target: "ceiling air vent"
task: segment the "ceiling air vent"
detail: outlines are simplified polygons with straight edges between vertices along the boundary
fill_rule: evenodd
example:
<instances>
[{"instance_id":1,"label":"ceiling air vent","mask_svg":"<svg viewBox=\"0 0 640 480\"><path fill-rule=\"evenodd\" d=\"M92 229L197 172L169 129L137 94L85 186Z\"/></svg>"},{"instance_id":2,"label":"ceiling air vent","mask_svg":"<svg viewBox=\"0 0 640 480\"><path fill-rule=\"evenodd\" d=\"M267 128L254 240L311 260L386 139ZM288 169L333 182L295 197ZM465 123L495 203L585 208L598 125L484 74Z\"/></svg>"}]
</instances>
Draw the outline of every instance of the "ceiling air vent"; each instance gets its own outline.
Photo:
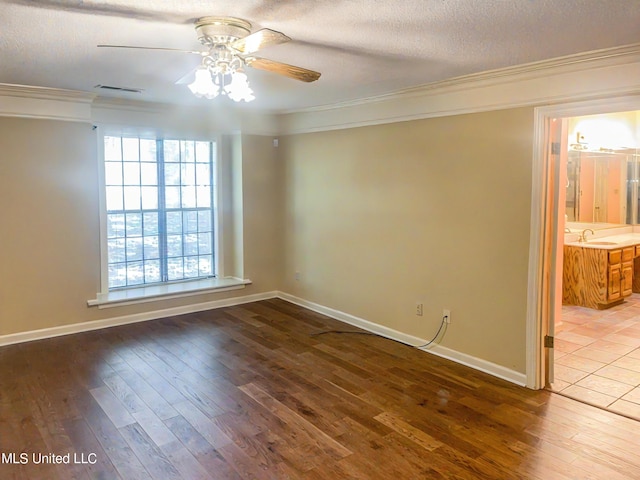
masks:
<instances>
[{"instance_id":1,"label":"ceiling air vent","mask_svg":"<svg viewBox=\"0 0 640 480\"><path fill-rule=\"evenodd\" d=\"M144 91L141 89L112 86L99 84L94 86L94 88L99 89L109 90L112 91L116 91L132 93L141 93Z\"/></svg>"}]
</instances>

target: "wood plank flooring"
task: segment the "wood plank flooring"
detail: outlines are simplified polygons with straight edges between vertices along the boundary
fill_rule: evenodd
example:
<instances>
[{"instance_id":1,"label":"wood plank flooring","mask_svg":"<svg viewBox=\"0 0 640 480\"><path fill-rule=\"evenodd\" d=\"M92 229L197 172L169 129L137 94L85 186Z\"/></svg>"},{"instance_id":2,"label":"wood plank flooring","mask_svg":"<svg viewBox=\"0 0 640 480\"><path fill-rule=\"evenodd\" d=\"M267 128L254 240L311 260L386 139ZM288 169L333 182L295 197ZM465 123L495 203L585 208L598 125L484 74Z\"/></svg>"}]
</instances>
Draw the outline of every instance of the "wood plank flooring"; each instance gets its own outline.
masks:
<instances>
[{"instance_id":1,"label":"wood plank flooring","mask_svg":"<svg viewBox=\"0 0 640 480\"><path fill-rule=\"evenodd\" d=\"M370 335L312 334L331 329L356 330L345 324L276 299L249 304L0 348L0 478L5 479L445 479L640 479L640 423L545 391L531 391L396 342ZM36 463L55 454L63 463Z\"/></svg>"}]
</instances>

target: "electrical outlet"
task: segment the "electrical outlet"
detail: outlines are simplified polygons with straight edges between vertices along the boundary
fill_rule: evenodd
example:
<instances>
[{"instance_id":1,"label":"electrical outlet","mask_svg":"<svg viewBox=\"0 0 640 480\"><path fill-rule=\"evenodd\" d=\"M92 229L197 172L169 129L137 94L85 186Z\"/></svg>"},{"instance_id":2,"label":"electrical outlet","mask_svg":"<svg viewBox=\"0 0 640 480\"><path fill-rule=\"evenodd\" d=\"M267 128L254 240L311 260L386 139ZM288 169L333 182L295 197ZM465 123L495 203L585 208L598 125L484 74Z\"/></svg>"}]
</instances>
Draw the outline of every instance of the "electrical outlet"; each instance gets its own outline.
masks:
<instances>
[{"instance_id":1,"label":"electrical outlet","mask_svg":"<svg viewBox=\"0 0 640 480\"><path fill-rule=\"evenodd\" d=\"M419 316L423 316L423 304L421 303L417 303L416 306L416 315Z\"/></svg>"},{"instance_id":2,"label":"electrical outlet","mask_svg":"<svg viewBox=\"0 0 640 480\"><path fill-rule=\"evenodd\" d=\"M451 322L451 311L448 309L443 309L443 318L445 323L450 324Z\"/></svg>"},{"instance_id":3,"label":"electrical outlet","mask_svg":"<svg viewBox=\"0 0 640 480\"><path fill-rule=\"evenodd\" d=\"M295 279L298 283L300 281L301 277L301 276L300 272L295 272Z\"/></svg>"}]
</instances>

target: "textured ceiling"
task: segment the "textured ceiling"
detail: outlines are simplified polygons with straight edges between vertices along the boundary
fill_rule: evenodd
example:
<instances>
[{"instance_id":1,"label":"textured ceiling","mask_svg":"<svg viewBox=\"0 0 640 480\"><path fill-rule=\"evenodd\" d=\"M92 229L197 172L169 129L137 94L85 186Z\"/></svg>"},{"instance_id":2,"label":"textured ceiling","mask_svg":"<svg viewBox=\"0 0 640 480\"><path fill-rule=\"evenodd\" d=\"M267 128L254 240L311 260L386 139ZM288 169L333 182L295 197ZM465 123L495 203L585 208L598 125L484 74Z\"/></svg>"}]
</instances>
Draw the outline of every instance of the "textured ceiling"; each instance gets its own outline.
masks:
<instances>
[{"instance_id":1,"label":"textured ceiling","mask_svg":"<svg viewBox=\"0 0 640 480\"><path fill-rule=\"evenodd\" d=\"M265 26L289 35L293 41L261 50L260 56L320 71L323 76L316 82L308 84L253 69L246 69L257 99L246 107L279 111L329 104L368 97L467 74L598 49L640 42L640 0L388 0L382 3L371 0L278 0L165 1L143 0L39 0L0 0L0 83L43 86L95 92L95 84L144 89L142 94L118 94L138 100L188 104L229 101L223 98L208 100L194 98L185 86L174 84L199 63L198 56L169 52L95 48L97 44L121 44L189 49L199 49L192 21L203 16L236 16L252 22L254 31Z\"/></svg>"}]
</instances>

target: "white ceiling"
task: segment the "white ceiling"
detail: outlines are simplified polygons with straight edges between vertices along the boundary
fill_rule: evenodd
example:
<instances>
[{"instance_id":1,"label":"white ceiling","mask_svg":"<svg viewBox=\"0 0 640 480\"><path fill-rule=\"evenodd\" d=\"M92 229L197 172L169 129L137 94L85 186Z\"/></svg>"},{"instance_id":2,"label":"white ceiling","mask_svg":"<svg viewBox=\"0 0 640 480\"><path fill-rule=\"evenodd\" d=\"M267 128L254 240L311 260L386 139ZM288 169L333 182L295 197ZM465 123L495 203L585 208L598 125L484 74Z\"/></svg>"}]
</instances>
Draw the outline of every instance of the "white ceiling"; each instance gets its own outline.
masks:
<instances>
[{"instance_id":1,"label":"white ceiling","mask_svg":"<svg viewBox=\"0 0 640 480\"><path fill-rule=\"evenodd\" d=\"M144 89L142 94L121 94L117 96L139 100L184 104L230 102L225 97L212 100L194 98L185 86L174 83L200 63L197 55L168 52L96 48L96 44L120 44L191 49L200 49L193 27L194 19L205 16L236 16L252 22L254 31L266 27L283 32L294 40L262 50L260 56L323 72L319 81L309 84L254 69L246 69L257 99L245 107L264 110L285 111L370 97L457 76L593 50L640 42L640 0L391 0L383 1L365 0L222 0L218 1L90 0L0 0L0 83L53 87L115 95L93 89L98 84Z\"/></svg>"}]
</instances>

